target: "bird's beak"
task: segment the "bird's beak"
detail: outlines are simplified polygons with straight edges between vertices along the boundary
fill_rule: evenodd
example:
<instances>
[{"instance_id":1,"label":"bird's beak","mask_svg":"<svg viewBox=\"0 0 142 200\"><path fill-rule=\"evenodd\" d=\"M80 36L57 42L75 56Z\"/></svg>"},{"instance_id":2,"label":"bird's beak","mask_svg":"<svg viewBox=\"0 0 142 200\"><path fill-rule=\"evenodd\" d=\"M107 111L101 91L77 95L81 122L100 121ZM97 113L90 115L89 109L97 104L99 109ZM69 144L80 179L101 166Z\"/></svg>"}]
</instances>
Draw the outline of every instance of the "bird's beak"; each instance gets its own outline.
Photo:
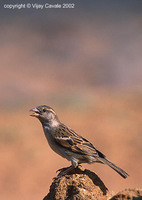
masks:
<instances>
[{"instance_id":1,"label":"bird's beak","mask_svg":"<svg viewBox=\"0 0 142 200\"><path fill-rule=\"evenodd\" d=\"M38 109L36 108L34 108L29 111L34 113L30 114L30 116L35 117L39 117L40 113Z\"/></svg>"}]
</instances>

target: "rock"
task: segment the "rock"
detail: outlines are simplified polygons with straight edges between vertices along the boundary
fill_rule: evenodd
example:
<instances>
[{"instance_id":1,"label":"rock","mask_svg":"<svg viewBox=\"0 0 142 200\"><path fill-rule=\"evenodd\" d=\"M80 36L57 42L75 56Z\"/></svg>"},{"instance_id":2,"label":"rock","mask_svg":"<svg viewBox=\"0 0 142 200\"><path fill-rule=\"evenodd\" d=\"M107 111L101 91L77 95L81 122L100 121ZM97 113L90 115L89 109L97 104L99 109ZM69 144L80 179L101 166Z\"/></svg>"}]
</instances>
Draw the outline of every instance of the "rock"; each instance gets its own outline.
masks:
<instances>
[{"instance_id":1,"label":"rock","mask_svg":"<svg viewBox=\"0 0 142 200\"><path fill-rule=\"evenodd\" d=\"M142 200L142 190L134 189L126 189L123 191L119 192L110 199L111 200Z\"/></svg>"},{"instance_id":2,"label":"rock","mask_svg":"<svg viewBox=\"0 0 142 200\"><path fill-rule=\"evenodd\" d=\"M46 197L42 200L88 200L86 199L93 200L107 200L108 190L104 184L101 180L95 173L90 171L91 170L83 169L82 167L78 167L70 172L69 174L61 177L59 177L53 181L52 185L50 186L50 190Z\"/></svg>"}]
</instances>

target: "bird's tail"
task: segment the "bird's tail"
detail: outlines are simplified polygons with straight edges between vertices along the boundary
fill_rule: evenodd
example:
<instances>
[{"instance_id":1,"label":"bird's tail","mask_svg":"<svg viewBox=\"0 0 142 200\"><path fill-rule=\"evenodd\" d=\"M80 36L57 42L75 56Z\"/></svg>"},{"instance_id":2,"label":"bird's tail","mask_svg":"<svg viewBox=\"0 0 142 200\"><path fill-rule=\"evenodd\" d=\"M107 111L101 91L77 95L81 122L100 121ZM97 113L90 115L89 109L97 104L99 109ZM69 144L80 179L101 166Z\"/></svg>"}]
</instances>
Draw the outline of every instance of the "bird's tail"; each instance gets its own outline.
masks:
<instances>
[{"instance_id":1,"label":"bird's tail","mask_svg":"<svg viewBox=\"0 0 142 200\"><path fill-rule=\"evenodd\" d=\"M125 172L125 171L118 167L114 164L105 158L101 158L101 161L105 164L106 164L112 168L113 169L124 178L128 178L126 177L130 175Z\"/></svg>"}]
</instances>

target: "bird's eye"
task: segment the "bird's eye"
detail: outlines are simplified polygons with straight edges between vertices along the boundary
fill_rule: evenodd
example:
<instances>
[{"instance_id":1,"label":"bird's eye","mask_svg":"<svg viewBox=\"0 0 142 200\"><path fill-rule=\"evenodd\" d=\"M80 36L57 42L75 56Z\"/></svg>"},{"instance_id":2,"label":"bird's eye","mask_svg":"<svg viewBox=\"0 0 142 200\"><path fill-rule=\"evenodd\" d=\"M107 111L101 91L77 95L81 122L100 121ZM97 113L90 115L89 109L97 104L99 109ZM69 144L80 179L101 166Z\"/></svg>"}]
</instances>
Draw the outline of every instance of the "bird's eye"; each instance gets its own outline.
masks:
<instances>
[{"instance_id":1,"label":"bird's eye","mask_svg":"<svg viewBox=\"0 0 142 200\"><path fill-rule=\"evenodd\" d=\"M46 112L46 109L43 109L43 112Z\"/></svg>"}]
</instances>

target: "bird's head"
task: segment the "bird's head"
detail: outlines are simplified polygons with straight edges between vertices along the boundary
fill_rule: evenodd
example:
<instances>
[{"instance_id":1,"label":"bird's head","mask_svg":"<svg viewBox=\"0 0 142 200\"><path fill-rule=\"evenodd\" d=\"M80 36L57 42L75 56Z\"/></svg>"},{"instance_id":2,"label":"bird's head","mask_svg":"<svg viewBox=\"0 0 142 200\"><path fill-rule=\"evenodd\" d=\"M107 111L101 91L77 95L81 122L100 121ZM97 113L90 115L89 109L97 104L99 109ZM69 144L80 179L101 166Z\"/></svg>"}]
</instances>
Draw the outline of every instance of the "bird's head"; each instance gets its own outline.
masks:
<instances>
[{"instance_id":1,"label":"bird's head","mask_svg":"<svg viewBox=\"0 0 142 200\"><path fill-rule=\"evenodd\" d=\"M42 106L38 106L30 110L32 113L30 116L38 118L41 122L42 123L48 123L56 121L58 121L58 118L54 110L50 107L45 105L40 105Z\"/></svg>"}]
</instances>

